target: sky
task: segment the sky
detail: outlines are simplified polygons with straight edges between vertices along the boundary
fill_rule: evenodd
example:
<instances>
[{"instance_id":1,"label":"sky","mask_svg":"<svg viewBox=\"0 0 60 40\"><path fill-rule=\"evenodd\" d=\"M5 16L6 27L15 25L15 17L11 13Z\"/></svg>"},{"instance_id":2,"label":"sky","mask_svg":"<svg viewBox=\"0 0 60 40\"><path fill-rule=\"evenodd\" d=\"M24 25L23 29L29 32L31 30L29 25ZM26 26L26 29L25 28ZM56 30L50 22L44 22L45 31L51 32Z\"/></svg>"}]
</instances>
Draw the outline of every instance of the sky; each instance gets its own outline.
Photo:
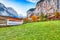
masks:
<instances>
[{"instance_id":1,"label":"sky","mask_svg":"<svg viewBox=\"0 0 60 40\"><path fill-rule=\"evenodd\" d=\"M0 0L0 3L2 3L7 7L11 7L15 10L17 10L15 11L19 14L17 15L21 15L26 16L28 14L26 13L28 9L29 10L31 8L35 8L37 1L40 1L38 0Z\"/></svg>"}]
</instances>

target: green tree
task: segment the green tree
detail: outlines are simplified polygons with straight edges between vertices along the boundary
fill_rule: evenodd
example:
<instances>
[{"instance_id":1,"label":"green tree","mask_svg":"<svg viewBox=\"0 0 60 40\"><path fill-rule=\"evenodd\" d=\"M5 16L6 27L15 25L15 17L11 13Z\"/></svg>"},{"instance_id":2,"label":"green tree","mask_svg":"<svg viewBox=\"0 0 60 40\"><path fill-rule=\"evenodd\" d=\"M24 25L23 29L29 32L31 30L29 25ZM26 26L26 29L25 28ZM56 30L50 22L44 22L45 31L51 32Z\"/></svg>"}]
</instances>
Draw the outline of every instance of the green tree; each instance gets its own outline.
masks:
<instances>
[{"instance_id":1,"label":"green tree","mask_svg":"<svg viewBox=\"0 0 60 40\"><path fill-rule=\"evenodd\" d=\"M39 17L40 21L43 21L44 19L44 15L41 11L41 13Z\"/></svg>"},{"instance_id":2,"label":"green tree","mask_svg":"<svg viewBox=\"0 0 60 40\"><path fill-rule=\"evenodd\" d=\"M46 15L48 14L44 15L44 21L46 21L48 16Z\"/></svg>"}]
</instances>

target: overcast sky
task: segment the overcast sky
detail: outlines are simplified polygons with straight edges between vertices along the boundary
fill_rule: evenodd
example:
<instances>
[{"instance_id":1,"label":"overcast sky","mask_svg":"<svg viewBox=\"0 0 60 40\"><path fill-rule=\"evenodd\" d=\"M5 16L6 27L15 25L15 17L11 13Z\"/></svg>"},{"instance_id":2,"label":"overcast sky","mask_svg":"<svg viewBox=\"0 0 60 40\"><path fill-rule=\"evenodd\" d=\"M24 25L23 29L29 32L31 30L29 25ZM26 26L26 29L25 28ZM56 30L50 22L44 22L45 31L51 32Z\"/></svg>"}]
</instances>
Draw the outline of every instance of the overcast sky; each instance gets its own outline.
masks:
<instances>
[{"instance_id":1,"label":"overcast sky","mask_svg":"<svg viewBox=\"0 0 60 40\"><path fill-rule=\"evenodd\" d=\"M36 2L39 0L0 0L0 3L2 3L7 7L11 7L16 10L19 15L22 14L24 16L26 16L26 11L31 8L35 8L36 4Z\"/></svg>"}]
</instances>

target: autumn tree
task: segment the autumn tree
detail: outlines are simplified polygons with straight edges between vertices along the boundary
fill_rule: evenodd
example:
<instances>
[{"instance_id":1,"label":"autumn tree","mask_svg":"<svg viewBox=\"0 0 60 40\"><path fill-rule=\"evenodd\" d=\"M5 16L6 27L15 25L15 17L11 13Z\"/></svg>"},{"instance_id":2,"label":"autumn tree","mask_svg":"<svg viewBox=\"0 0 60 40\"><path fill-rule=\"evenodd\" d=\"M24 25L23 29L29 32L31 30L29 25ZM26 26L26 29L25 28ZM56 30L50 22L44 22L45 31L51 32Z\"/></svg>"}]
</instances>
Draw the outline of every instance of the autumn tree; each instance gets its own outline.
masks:
<instances>
[{"instance_id":1,"label":"autumn tree","mask_svg":"<svg viewBox=\"0 0 60 40\"><path fill-rule=\"evenodd\" d=\"M60 19L60 13L59 12L55 12L54 14L56 18Z\"/></svg>"},{"instance_id":2,"label":"autumn tree","mask_svg":"<svg viewBox=\"0 0 60 40\"><path fill-rule=\"evenodd\" d=\"M35 15L32 16L32 21L35 22L37 21L37 16Z\"/></svg>"}]
</instances>

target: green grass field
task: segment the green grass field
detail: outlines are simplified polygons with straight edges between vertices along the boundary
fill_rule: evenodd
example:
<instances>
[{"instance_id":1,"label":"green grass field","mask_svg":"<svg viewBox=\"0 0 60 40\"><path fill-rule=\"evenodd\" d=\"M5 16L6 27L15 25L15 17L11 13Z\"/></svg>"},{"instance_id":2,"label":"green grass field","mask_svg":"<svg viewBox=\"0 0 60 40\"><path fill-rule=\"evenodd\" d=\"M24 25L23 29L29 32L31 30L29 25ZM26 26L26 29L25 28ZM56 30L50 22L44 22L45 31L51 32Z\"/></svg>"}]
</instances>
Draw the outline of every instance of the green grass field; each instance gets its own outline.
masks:
<instances>
[{"instance_id":1,"label":"green grass field","mask_svg":"<svg viewBox=\"0 0 60 40\"><path fill-rule=\"evenodd\" d=\"M60 21L49 21L45 22L37 22L24 24L19 26L15 26L9 27L0 28L0 40L60 40Z\"/></svg>"}]
</instances>

